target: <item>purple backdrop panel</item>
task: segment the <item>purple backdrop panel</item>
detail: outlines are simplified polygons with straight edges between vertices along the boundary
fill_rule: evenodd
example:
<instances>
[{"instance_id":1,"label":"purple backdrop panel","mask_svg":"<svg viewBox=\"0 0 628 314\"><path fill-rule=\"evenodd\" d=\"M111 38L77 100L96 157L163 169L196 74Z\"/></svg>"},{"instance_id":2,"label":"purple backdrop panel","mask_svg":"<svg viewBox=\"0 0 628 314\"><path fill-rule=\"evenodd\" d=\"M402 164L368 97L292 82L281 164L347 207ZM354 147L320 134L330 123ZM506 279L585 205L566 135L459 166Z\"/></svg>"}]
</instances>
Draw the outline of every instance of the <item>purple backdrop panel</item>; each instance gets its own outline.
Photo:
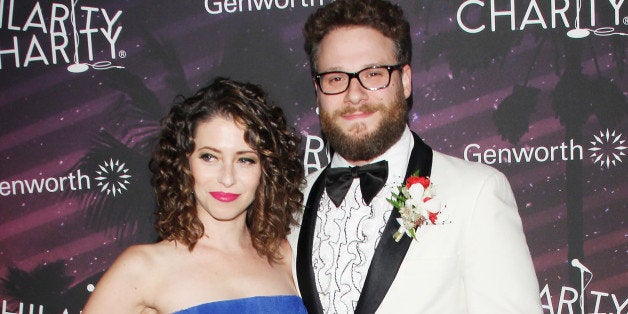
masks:
<instances>
[{"instance_id":1,"label":"purple backdrop panel","mask_svg":"<svg viewBox=\"0 0 628 314\"><path fill-rule=\"evenodd\" d=\"M309 172L326 165L327 158L320 134L309 64L302 47L301 27L309 14L329 1L298 0L202 1L115 1L71 0L60 1L0 0L0 187L0 296L3 312L78 313L99 278L121 251L130 245L158 240L152 227L154 206L147 165L160 120L178 95L188 96L217 75L257 83L286 111L289 120L304 135L304 168ZM626 225L628 194L626 167L628 144L626 59L627 9L621 1L464 1L398 1L410 22L413 40L413 89L410 125L434 149L469 160L489 164L506 173L513 187L538 276L544 313L600 312L626 313L628 287Z\"/></svg>"}]
</instances>

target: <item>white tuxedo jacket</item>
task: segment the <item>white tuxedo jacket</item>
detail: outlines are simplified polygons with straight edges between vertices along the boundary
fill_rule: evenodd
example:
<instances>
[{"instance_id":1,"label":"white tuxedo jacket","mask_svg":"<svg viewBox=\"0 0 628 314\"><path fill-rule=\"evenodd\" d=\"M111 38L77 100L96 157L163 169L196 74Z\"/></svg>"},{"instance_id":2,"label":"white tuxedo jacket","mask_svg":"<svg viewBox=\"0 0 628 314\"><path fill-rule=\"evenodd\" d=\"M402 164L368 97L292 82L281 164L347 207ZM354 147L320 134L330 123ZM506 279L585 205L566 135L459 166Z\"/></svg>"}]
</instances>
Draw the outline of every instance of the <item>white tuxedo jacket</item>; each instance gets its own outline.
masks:
<instances>
[{"instance_id":1,"label":"white tuxedo jacket","mask_svg":"<svg viewBox=\"0 0 628 314\"><path fill-rule=\"evenodd\" d=\"M416 241L404 235L400 242L395 242L392 236L399 226L395 219L399 216L397 210L393 211L380 241L375 251L361 295L356 308L356 313L470 313L474 314L505 313L535 314L542 313L538 283L513 194L509 184L504 175L493 168L482 164L469 162L433 151L414 134L415 143L410 159L406 177L418 170L423 174L428 174L436 187L437 197L446 204L446 224L425 225L419 229ZM324 169L309 176L307 186L304 192L306 206L300 219L301 227L294 228L288 238L293 250L293 273L303 299L310 313L322 313L312 266L312 242L317 209L324 187Z\"/></svg>"}]
</instances>

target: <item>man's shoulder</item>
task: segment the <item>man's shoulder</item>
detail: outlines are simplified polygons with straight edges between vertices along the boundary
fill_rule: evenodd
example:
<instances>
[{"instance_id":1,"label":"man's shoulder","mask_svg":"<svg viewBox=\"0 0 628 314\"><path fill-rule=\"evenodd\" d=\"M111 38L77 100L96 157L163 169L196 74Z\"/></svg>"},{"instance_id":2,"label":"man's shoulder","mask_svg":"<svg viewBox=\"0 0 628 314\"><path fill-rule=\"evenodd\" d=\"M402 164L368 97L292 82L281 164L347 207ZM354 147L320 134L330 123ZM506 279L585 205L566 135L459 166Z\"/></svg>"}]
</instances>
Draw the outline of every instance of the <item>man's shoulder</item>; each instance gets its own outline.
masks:
<instances>
[{"instance_id":1,"label":"man's shoulder","mask_svg":"<svg viewBox=\"0 0 628 314\"><path fill-rule=\"evenodd\" d=\"M302 192L303 192L304 196L304 204L306 204L310 192L312 188L312 187L321 174L325 168L323 167L311 173L306 176L306 184Z\"/></svg>"},{"instance_id":2,"label":"man's shoulder","mask_svg":"<svg viewBox=\"0 0 628 314\"><path fill-rule=\"evenodd\" d=\"M433 155L432 174L437 173L441 171L445 171L449 172L454 171L462 175L483 176L499 175L502 173L495 168L488 165L477 162L470 161L433 150Z\"/></svg>"},{"instance_id":3,"label":"man's shoulder","mask_svg":"<svg viewBox=\"0 0 628 314\"><path fill-rule=\"evenodd\" d=\"M290 232L287 237L289 243L293 250L293 252L296 252L296 246L298 242L299 233L304 212L303 211L308 200L311 189L314 183L319 177L323 171L324 167L314 171L306 176L306 184L303 188L302 192L304 197L303 202L303 207L301 211L295 213L294 217L297 224L292 226ZM296 253L292 254L296 257Z\"/></svg>"}]
</instances>

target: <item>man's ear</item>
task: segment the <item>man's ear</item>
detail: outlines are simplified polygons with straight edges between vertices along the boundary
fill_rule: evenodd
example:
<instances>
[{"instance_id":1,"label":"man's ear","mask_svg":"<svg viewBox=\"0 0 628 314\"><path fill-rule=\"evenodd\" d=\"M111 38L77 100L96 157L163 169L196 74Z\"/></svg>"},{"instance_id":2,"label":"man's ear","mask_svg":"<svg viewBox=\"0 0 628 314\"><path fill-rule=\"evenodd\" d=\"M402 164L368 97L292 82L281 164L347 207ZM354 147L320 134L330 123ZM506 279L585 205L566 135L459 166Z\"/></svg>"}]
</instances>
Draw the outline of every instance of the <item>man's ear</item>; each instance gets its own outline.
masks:
<instances>
[{"instance_id":1,"label":"man's ear","mask_svg":"<svg viewBox=\"0 0 628 314\"><path fill-rule=\"evenodd\" d=\"M318 94L319 90L317 82L315 78L313 76L312 78L312 82L314 90L316 100L317 98L318 100Z\"/></svg>"},{"instance_id":2,"label":"man's ear","mask_svg":"<svg viewBox=\"0 0 628 314\"><path fill-rule=\"evenodd\" d=\"M401 72L401 77L402 83L404 90L404 95L406 99L411 96L412 90L412 71L410 65L407 64L402 67Z\"/></svg>"}]
</instances>

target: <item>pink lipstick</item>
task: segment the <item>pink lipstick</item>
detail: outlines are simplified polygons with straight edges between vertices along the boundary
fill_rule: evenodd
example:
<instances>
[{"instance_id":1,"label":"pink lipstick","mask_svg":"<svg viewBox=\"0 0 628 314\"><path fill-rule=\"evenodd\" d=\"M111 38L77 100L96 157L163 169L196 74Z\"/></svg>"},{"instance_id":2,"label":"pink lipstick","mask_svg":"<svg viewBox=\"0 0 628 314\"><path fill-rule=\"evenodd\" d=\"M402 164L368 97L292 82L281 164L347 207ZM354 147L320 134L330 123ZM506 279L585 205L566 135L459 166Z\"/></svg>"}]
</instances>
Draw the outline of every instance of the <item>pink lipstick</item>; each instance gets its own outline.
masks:
<instances>
[{"instance_id":1,"label":"pink lipstick","mask_svg":"<svg viewBox=\"0 0 628 314\"><path fill-rule=\"evenodd\" d=\"M210 192L210 195L217 200L223 202L229 202L233 201L238 198L240 194L229 193L225 192Z\"/></svg>"}]
</instances>

